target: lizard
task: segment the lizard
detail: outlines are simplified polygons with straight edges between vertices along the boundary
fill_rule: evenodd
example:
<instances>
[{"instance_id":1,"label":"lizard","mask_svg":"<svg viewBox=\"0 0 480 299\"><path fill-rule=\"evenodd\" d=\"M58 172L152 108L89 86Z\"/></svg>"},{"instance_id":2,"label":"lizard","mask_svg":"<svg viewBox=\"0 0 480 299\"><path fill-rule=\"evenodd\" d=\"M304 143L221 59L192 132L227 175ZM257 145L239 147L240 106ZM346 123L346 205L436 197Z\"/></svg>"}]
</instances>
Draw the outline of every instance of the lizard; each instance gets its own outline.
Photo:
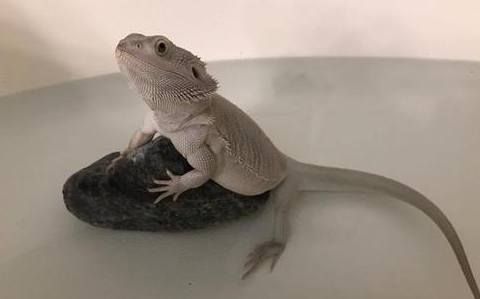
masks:
<instances>
[{"instance_id":1,"label":"lizard","mask_svg":"<svg viewBox=\"0 0 480 299\"><path fill-rule=\"evenodd\" d=\"M199 57L176 45L166 37L161 35L148 36L138 33L132 33L119 41L115 51L115 56L121 72L126 77L128 82L139 94L148 107L142 126L136 130L127 146L107 169L112 170L116 162L127 156L129 152L153 139L156 134L169 138L177 150L194 169L178 176L167 169L168 179L153 179L153 186L147 191L159 194L154 204L170 196L175 202L184 191L201 186L210 179L227 189L245 195L255 195L270 191L274 209L273 230L271 238L255 247L247 258L243 280L265 262L270 261L270 269L273 270L289 239L289 223L288 219L290 203L304 192L312 191L343 192L376 192L398 199L424 212L442 231L454 252L473 295L474 299L480 299L480 292L463 246L457 232L448 218L433 202L416 190L395 180L383 176L355 170L315 165L300 162L281 152L253 119L238 107L217 93L218 83L207 71L206 65Z\"/></svg>"}]
</instances>

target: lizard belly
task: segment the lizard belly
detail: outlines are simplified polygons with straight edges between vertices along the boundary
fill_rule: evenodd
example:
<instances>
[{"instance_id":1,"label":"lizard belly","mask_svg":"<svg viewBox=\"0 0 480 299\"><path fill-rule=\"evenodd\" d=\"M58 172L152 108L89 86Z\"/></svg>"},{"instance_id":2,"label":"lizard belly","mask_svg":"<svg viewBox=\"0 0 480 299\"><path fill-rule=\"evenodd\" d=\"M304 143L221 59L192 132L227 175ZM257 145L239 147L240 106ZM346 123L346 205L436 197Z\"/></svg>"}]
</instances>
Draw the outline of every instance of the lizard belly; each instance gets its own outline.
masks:
<instances>
[{"instance_id":1,"label":"lizard belly","mask_svg":"<svg viewBox=\"0 0 480 299\"><path fill-rule=\"evenodd\" d=\"M246 173L243 167L233 162L227 160L225 163L223 168L218 169L215 176L211 179L223 187L239 194L251 196L260 194L273 189L285 178L285 174L280 175L276 178L268 180L263 179L251 174Z\"/></svg>"}]
</instances>

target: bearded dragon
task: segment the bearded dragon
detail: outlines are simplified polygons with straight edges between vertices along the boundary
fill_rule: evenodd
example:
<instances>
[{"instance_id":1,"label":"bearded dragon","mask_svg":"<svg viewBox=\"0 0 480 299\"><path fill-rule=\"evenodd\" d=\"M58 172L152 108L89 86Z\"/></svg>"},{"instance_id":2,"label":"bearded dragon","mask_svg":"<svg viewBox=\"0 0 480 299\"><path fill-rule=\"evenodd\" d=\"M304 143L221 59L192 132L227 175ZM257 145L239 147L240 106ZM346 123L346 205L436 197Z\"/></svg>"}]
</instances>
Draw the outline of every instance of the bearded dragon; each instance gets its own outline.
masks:
<instances>
[{"instance_id":1,"label":"bearded dragon","mask_svg":"<svg viewBox=\"0 0 480 299\"><path fill-rule=\"evenodd\" d=\"M130 151L150 141L157 133L169 138L175 147L194 169L182 175L177 175L167 170L168 180L155 180L150 192L160 193L155 203L171 196L174 201L186 190L199 187L210 179L232 191L245 195L255 195L270 191L274 206L274 229L271 239L257 246L247 258L245 278L264 262L270 260L272 270L284 250L289 236L288 221L289 202L296 199L303 191L377 192L391 196L418 208L431 218L444 234L455 254L474 297L480 299L480 293L460 239L450 221L436 205L419 192L401 183L385 177L360 171L306 164L295 160L282 153L256 123L245 112L217 93L217 82L207 72L205 63L198 57L173 43L164 36L150 36L134 33L127 36L118 43L115 53L119 68L150 109L144 119L143 126L135 132L127 147L111 165L110 169Z\"/></svg>"}]
</instances>

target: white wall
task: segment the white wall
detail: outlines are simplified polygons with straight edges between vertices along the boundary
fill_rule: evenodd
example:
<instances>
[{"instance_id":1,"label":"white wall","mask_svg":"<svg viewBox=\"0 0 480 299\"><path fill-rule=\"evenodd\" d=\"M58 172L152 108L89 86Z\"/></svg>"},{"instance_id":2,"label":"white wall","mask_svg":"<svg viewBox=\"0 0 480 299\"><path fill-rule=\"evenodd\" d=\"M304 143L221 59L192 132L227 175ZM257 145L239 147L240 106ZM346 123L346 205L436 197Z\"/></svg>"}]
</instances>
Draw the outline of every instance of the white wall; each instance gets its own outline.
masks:
<instances>
[{"instance_id":1,"label":"white wall","mask_svg":"<svg viewBox=\"0 0 480 299\"><path fill-rule=\"evenodd\" d=\"M176 43L189 49L208 60L276 56L302 56L306 55L389 56L480 60L480 0L405 0L401 1L387 0L356 1L350 0L265 0L228 1L224 0L196 1L172 0L79 0L75 1L55 0L0 0L0 95L68 80L117 71L112 53L117 40L131 32L168 35Z\"/></svg>"}]
</instances>

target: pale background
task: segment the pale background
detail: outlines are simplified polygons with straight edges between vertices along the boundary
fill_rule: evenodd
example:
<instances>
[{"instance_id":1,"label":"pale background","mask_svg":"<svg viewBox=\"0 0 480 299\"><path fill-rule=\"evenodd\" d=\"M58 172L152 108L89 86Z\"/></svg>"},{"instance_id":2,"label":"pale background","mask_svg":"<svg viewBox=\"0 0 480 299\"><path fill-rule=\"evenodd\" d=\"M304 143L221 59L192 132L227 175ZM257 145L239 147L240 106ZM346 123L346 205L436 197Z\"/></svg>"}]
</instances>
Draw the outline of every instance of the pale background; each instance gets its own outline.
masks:
<instances>
[{"instance_id":1,"label":"pale background","mask_svg":"<svg viewBox=\"0 0 480 299\"><path fill-rule=\"evenodd\" d=\"M119 0L111 1L86 0L78 1L49 0L0 0L0 95L74 79L113 72L117 70L112 53L116 42L126 34L134 31L149 34L166 34L178 44L192 50L207 60L215 60L279 56L382 56L432 58L463 60L480 60L480 1L474 0L422 0L387 1L383 0L360 1L314 0L227 1L223 0L201 1L158 0L146 1Z\"/></svg>"},{"instance_id":2,"label":"pale background","mask_svg":"<svg viewBox=\"0 0 480 299\"><path fill-rule=\"evenodd\" d=\"M480 100L480 1L339 1L199 1L117 1L0 0L0 94L117 71L112 52L117 40L132 31L170 35L175 42L210 60L280 56L372 56L438 58L442 61L380 58L307 58L236 60L212 63L209 70L221 83L221 94L240 106L259 123L282 151L302 161L364 170L394 178L421 191L446 213L460 234L477 279L480 275L480 207L478 184L480 173ZM307 194L298 199L292 213L292 239L272 275L264 267L249 281L240 281L243 260L254 245L270 237L272 207L250 218L208 230L178 234L155 234L105 230L89 226L68 214L62 201L61 187L70 174L110 152L122 149L141 120L146 107L118 73L8 95L0 98L0 298L12 299L125 299L214 298L253 299L259 298L428 299L472 298L452 251L435 225L417 210L384 196L371 197L354 194Z\"/></svg>"}]
</instances>

